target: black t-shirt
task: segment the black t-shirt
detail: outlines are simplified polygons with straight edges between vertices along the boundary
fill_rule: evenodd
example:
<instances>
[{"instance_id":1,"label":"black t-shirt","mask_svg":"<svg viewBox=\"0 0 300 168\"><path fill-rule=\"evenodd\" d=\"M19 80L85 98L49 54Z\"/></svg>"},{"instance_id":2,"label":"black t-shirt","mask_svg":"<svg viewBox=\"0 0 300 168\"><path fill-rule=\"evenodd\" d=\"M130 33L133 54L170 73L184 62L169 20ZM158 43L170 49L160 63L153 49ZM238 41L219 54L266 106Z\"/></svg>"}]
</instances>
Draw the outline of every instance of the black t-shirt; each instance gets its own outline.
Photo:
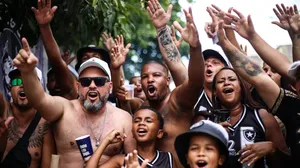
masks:
<instances>
[{"instance_id":1,"label":"black t-shirt","mask_svg":"<svg viewBox=\"0 0 300 168\"><path fill-rule=\"evenodd\" d=\"M290 91L281 88L280 91L279 95L271 110L272 114L277 115L281 121L285 124L287 132L287 138L286 136L287 145L290 147L294 163L299 165L300 157L300 100L296 94Z\"/></svg>"}]
</instances>

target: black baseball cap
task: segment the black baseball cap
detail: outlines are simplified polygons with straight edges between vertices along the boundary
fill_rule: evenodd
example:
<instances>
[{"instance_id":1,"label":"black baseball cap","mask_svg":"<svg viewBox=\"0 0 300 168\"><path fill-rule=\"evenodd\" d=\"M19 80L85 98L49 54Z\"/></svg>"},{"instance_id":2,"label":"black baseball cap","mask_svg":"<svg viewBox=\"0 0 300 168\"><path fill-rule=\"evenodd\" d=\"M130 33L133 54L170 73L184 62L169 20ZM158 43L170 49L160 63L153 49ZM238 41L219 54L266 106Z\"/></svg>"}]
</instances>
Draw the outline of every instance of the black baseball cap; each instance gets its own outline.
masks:
<instances>
[{"instance_id":1,"label":"black baseball cap","mask_svg":"<svg viewBox=\"0 0 300 168\"><path fill-rule=\"evenodd\" d=\"M87 47L83 47L78 50L77 53L77 62L75 66L75 70L78 71L79 68L82 63L82 61L81 60L85 52L90 51L98 52L101 56L103 61L105 61L109 66L110 64L110 59L109 54L107 50L103 48L97 47L94 45L88 45Z\"/></svg>"},{"instance_id":2,"label":"black baseball cap","mask_svg":"<svg viewBox=\"0 0 300 168\"><path fill-rule=\"evenodd\" d=\"M201 134L205 134L210 136L216 139L219 145L220 149L220 153L225 155L227 161L228 157L228 150L227 146L229 137L227 131L220 125L208 120L201 120L190 127L190 129L188 132L181 134L176 137L175 144L175 149L177 153L177 155L181 163L184 167L188 167L187 161L186 159L186 155L188 151L190 140L191 137L197 135Z\"/></svg>"},{"instance_id":3,"label":"black baseball cap","mask_svg":"<svg viewBox=\"0 0 300 168\"><path fill-rule=\"evenodd\" d=\"M218 59L222 62L223 62L225 66L228 66L228 64L226 60L224 58L219 52L212 49L206 49L208 50L204 50L202 53L202 54L204 58L205 61L207 58L213 57Z\"/></svg>"}]
</instances>

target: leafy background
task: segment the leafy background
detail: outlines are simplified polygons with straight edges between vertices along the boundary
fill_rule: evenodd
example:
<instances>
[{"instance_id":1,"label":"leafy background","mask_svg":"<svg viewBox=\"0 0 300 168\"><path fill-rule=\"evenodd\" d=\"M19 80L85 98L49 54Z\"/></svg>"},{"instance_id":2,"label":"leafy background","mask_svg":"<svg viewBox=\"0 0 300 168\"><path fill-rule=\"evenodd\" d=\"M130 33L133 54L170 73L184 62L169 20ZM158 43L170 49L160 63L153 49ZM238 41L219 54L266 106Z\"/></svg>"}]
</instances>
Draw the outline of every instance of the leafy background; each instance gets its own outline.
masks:
<instances>
[{"instance_id":1,"label":"leafy background","mask_svg":"<svg viewBox=\"0 0 300 168\"><path fill-rule=\"evenodd\" d=\"M101 39L101 33L104 31L110 32L114 36L121 34L125 35L125 43L132 43L130 54L128 54L124 68L125 75L127 79L139 74L142 64L150 60L161 59L159 48L157 44L156 33L154 28L150 21L146 8L147 4L147 0L64 0L52 0L52 6L58 6L54 19L51 24L54 36L62 51L69 49L72 53L76 53L78 48L91 44L95 44L98 46L103 46ZM3 0L3 4L8 5L8 10L2 11L0 16L5 15L11 15L17 23L23 23L16 26L16 29L21 27L20 36L28 38L30 44L35 46L40 35L38 25L31 10L31 6L37 6L37 0ZM172 16L169 24L176 20L184 26L184 22L180 19L182 15L182 10L179 4L178 0L159 0L165 10L169 4L173 4ZM180 49L181 56L188 56L188 45L184 42ZM3 24L10 21L5 21L0 24L0 30L2 30ZM194 0L186 0L191 4Z\"/></svg>"}]
</instances>

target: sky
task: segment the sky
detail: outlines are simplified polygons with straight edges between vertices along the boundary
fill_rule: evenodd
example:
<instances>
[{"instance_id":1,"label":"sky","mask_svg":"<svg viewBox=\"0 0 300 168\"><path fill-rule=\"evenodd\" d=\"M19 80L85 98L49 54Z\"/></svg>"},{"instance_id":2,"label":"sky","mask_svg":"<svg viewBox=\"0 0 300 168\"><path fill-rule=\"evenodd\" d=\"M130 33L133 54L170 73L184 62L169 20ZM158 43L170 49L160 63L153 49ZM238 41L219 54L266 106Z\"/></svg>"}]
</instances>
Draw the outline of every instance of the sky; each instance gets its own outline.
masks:
<instances>
[{"instance_id":1,"label":"sky","mask_svg":"<svg viewBox=\"0 0 300 168\"><path fill-rule=\"evenodd\" d=\"M287 32L276 25L275 25L270 22L275 21L279 21L273 11L273 8L276 8L276 4L284 3L285 6L290 6L296 4L300 11L300 0L243 0L195 0L195 2L191 4L184 0L180 0L179 2L183 9L187 9L192 6L194 20L196 24L198 30L200 41L202 45L202 50L210 48L217 50L222 53L223 53L219 46L213 44L211 39L208 38L204 30L204 26L206 22L211 22L211 19L209 15L206 11L206 7L211 6L213 3L224 11L226 11L231 7L233 7L239 11L245 16L250 14L256 31L262 38L274 48L276 48L281 45L287 45L292 43ZM244 39L238 35L236 35L238 42L243 45L247 45L248 51L248 55L256 55L256 53L248 41ZM182 19L185 20L185 16L181 15ZM183 60L186 64L188 60L184 59Z\"/></svg>"}]
</instances>

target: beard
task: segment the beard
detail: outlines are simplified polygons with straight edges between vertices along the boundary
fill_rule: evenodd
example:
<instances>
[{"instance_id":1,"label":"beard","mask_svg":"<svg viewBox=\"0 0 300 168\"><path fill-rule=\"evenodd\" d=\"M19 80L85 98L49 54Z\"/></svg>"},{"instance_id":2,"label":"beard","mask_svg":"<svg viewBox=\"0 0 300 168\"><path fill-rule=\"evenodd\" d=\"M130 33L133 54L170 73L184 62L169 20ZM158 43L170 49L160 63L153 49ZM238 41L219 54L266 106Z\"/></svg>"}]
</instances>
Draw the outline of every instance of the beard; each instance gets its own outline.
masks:
<instances>
[{"instance_id":1,"label":"beard","mask_svg":"<svg viewBox=\"0 0 300 168\"><path fill-rule=\"evenodd\" d=\"M81 95L80 94L80 99L82 102L85 109L89 112L94 112L92 113L99 111L107 101L109 96L109 94L107 94L109 93L105 94L102 98L101 95L97 90L99 100L98 101L93 103L94 102L90 102L87 98L89 91L88 91L85 96Z\"/></svg>"},{"instance_id":2,"label":"beard","mask_svg":"<svg viewBox=\"0 0 300 168\"><path fill-rule=\"evenodd\" d=\"M21 111L25 111L33 107L31 106L30 106L28 102L22 102L24 101L20 102L14 103L17 108Z\"/></svg>"}]
</instances>

